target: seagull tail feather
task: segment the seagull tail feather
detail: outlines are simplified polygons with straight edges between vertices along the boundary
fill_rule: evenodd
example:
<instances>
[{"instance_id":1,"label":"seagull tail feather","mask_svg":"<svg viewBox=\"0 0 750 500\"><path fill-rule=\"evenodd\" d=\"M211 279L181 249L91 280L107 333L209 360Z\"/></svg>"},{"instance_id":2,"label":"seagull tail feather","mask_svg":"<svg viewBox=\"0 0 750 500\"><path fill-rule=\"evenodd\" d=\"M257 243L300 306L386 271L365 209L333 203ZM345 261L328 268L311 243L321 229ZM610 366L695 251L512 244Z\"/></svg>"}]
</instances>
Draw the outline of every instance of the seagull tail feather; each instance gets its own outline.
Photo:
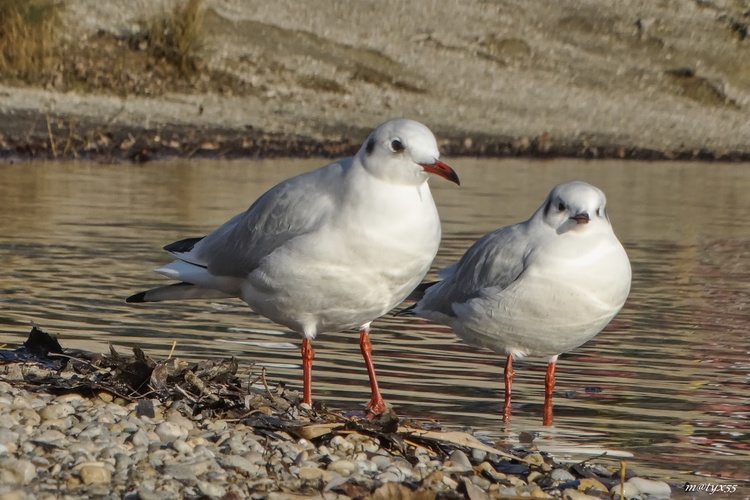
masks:
<instances>
[{"instance_id":1,"label":"seagull tail feather","mask_svg":"<svg viewBox=\"0 0 750 500\"><path fill-rule=\"evenodd\" d=\"M132 303L154 302L168 300L181 300L198 299L221 298L233 297L232 295L215 289L206 288L183 282L159 287L149 290L137 293L127 298L125 302Z\"/></svg>"}]
</instances>

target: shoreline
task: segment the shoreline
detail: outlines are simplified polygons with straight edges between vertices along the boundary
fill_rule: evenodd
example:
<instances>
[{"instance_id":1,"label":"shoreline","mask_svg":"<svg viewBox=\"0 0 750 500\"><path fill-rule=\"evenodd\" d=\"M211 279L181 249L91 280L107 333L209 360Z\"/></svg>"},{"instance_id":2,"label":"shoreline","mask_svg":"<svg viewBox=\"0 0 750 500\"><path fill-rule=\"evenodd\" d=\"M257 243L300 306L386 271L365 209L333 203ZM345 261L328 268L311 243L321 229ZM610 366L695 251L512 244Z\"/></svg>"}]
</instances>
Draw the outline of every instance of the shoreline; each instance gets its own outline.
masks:
<instances>
[{"instance_id":1,"label":"shoreline","mask_svg":"<svg viewBox=\"0 0 750 500\"><path fill-rule=\"evenodd\" d=\"M243 130L212 125L200 126L181 124L166 124L158 126L117 125L69 115L54 115L32 111L0 113L0 122L14 124L0 128L0 162L15 162L41 160L81 160L105 163L128 161L139 163L180 158L225 159L307 158L312 157L339 158L354 155L368 132L364 130L341 136L334 134L322 137L267 132L249 127ZM523 158L547 159L566 158L652 161L750 162L750 151L737 149L686 148L677 150L661 150L616 143L607 139L583 138L552 139L546 134L534 137L498 137L454 133L439 137L440 153L445 157Z\"/></svg>"},{"instance_id":2,"label":"shoreline","mask_svg":"<svg viewBox=\"0 0 750 500\"><path fill-rule=\"evenodd\" d=\"M107 355L63 349L54 337L34 326L27 341L19 348L0 350L0 475L0 495L27 499L82 495L136 499L165 498L354 498L485 499L522 497L574 499L619 498L622 479L625 497L666 498L682 486L636 476L625 462L606 466L597 458L567 465L536 449L533 435L513 449L498 443L486 443L463 431L444 431L389 412L370 419L362 411L342 411L300 404L298 392L269 386L265 371L240 370L234 359L214 360L191 364L177 358L153 359L136 347L133 357L112 351Z\"/></svg>"}]
</instances>

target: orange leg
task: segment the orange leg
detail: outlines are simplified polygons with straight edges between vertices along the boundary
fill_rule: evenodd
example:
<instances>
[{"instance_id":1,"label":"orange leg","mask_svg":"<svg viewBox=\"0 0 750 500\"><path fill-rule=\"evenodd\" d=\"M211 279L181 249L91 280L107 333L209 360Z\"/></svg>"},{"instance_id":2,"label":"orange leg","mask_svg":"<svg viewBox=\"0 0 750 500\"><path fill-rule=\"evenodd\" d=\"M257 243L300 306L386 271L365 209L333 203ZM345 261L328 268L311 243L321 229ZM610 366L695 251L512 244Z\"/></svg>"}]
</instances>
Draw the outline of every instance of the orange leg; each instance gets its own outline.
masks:
<instances>
[{"instance_id":1,"label":"orange leg","mask_svg":"<svg viewBox=\"0 0 750 500\"><path fill-rule=\"evenodd\" d=\"M372 395L367 407L372 414L377 415L381 414L386 411L386 406L379 390L376 378L374 366L371 356L372 350L372 346L369 337L369 327L365 327L360 330L360 347L367 369L370 382Z\"/></svg>"},{"instance_id":2,"label":"orange leg","mask_svg":"<svg viewBox=\"0 0 750 500\"><path fill-rule=\"evenodd\" d=\"M308 338L304 338L302 342L301 352L303 364L303 402L312 406L312 392L311 388L312 372L312 363L315 353L314 349L312 347L311 342Z\"/></svg>"},{"instance_id":3,"label":"orange leg","mask_svg":"<svg viewBox=\"0 0 750 500\"><path fill-rule=\"evenodd\" d=\"M555 383L555 378L554 374L556 365L556 361L549 361L545 379L545 397L543 419L543 425L548 426L553 424L553 413L552 396Z\"/></svg>"},{"instance_id":4,"label":"orange leg","mask_svg":"<svg viewBox=\"0 0 750 500\"><path fill-rule=\"evenodd\" d=\"M547 370L545 380L545 396L550 397L552 396L555 383L555 375L556 361L550 361Z\"/></svg>"},{"instance_id":5,"label":"orange leg","mask_svg":"<svg viewBox=\"0 0 750 500\"><path fill-rule=\"evenodd\" d=\"M512 366L512 355L508 354L504 372L505 391L503 413L503 421L506 422L510 421L511 417L511 391L513 379L515 372Z\"/></svg>"}]
</instances>

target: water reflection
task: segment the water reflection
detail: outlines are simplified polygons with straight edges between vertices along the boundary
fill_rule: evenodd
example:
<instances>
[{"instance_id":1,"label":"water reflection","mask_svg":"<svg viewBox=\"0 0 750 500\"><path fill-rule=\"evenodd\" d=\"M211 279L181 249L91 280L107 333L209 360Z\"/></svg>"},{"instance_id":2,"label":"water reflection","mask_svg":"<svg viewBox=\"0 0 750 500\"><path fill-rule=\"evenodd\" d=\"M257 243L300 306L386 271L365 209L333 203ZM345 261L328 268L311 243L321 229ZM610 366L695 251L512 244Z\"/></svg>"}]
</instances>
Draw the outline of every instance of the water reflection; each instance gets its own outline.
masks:
<instances>
[{"instance_id":1,"label":"water reflection","mask_svg":"<svg viewBox=\"0 0 750 500\"><path fill-rule=\"evenodd\" d=\"M746 165L667 164L561 161L542 162L459 159L450 162L461 175L462 187L432 183L444 226L444 239L435 267L451 264L481 233L527 218L556 183L579 177L606 191L614 229L630 255L634 276L631 296L621 314L593 341L559 359L555 397L555 427L541 427L545 358L519 361L514 389L514 421L502 424L502 357L467 347L445 328L415 318L385 317L373 323L374 353L381 389L400 414L441 421L442 425L469 426L493 440L514 441L522 431L538 432L540 446L563 457L587 444L592 452L607 449L633 453L632 464L639 473L667 476L677 482L696 479L695 474L749 481L750 438L750 336L747 326L750 315L750 168ZM184 237L202 235L242 209L277 181L321 164L319 160L263 162L176 162L146 165L26 164L0 165L0 342L21 343L32 320L61 335L64 346L104 351L109 341L120 346L138 345L157 355L165 355L176 339L178 356L195 359L232 355L269 367L271 377L300 389L299 337L253 314L239 300L131 307L122 299L145 285L166 283L149 270L170 260L160 246ZM367 376L362 366L355 332L322 335L316 342L315 397L339 408L361 407L369 398Z\"/></svg>"}]
</instances>

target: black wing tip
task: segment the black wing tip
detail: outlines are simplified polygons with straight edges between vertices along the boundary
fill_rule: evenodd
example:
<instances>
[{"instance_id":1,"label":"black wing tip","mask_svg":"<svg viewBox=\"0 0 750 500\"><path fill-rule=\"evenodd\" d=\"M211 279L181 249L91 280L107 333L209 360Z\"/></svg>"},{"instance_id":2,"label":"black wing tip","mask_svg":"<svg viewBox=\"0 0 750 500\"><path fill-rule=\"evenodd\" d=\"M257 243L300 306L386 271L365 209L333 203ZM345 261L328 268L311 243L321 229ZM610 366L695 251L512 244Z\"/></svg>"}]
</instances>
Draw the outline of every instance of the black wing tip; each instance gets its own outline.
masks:
<instances>
[{"instance_id":1,"label":"black wing tip","mask_svg":"<svg viewBox=\"0 0 750 500\"><path fill-rule=\"evenodd\" d=\"M195 245L205 237L193 237L191 238L186 238L169 244L164 246L163 249L168 252L173 253L185 253L191 251Z\"/></svg>"},{"instance_id":2,"label":"black wing tip","mask_svg":"<svg viewBox=\"0 0 750 500\"><path fill-rule=\"evenodd\" d=\"M126 298L126 303L141 303L146 302L145 298L147 292L140 292Z\"/></svg>"},{"instance_id":3,"label":"black wing tip","mask_svg":"<svg viewBox=\"0 0 750 500\"><path fill-rule=\"evenodd\" d=\"M394 313L393 315L396 317L401 316L411 315L415 315L414 309L416 308L417 304L414 304L410 306Z\"/></svg>"}]
</instances>

